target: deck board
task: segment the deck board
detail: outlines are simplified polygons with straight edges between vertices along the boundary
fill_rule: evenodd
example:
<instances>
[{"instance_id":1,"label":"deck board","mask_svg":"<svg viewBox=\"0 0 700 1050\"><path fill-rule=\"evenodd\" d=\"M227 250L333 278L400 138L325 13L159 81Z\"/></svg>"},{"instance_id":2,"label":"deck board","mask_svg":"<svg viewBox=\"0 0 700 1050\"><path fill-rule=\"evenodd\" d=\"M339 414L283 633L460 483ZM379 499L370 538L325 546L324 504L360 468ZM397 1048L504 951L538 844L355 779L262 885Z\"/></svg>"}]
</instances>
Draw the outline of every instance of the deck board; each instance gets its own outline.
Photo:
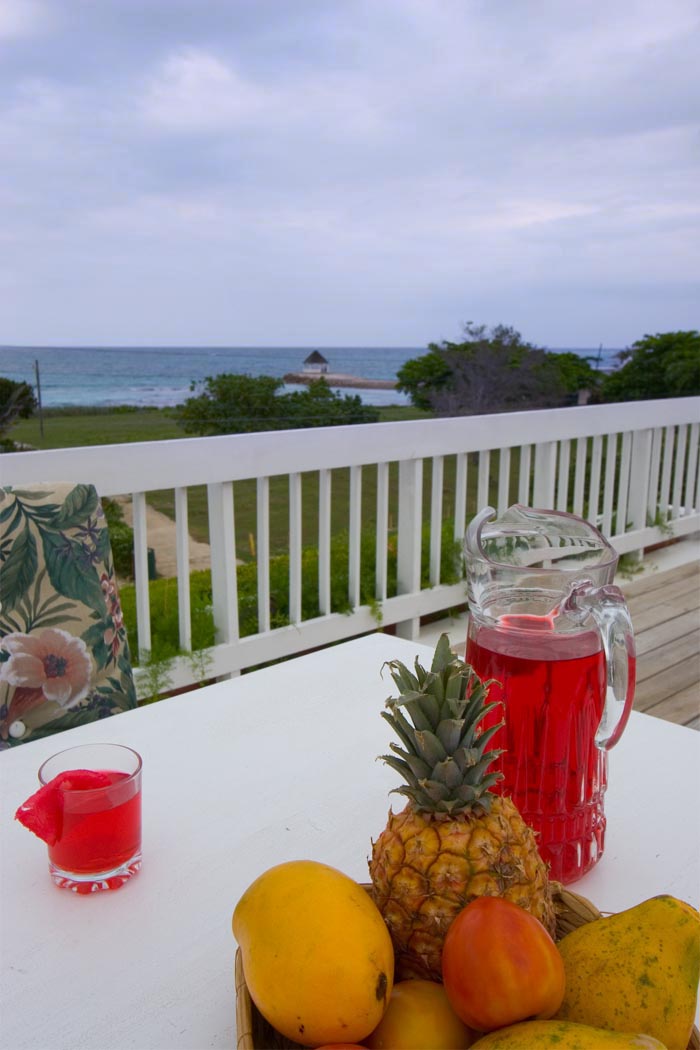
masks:
<instances>
[{"instance_id":1,"label":"deck board","mask_svg":"<svg viewBox=\"0 0 700 1050\"><path fill-rule=\"evenodd\" d=\"M682 615L670 617L659 623L652 623L644 630L633 620L636 638L636 649L638 658L659 648L673 648L673 654L667 657L664 651L660 655L664 666L668 666L668 660L675 662L675 654L691 658L700 648L700 627L696 611L689 611ZM660 605L655 611L660 615L666 615L664 606ZM692 644L693 637L695 641L695 650Z\"/></svg>"},{"instance_id":2,"label":"deck board","mask_svg":"<svg viewBox=\"0 0 700 1050\"><path fill-rule=\"evenodd\" d=\"M700 730L700 563L693 562L667 571L652 574L636 579L618 581L626 596L633 623L637 653L637 683L634 707L651 715Z\"/></svg>"},{"instance_id":3,"label":"deck board","mask_svg":"<svg viewBox=\"0 0 700 1050\"><path fill-rule=\"evenodd\" d=\"M691 581L700 574L700 566L694 562L689 562L664 571L653 572L637 577L633 576L627 580L622 580L621 585L630 598L652 591L661 589L666 590L670 584L675 584L684 581Z\"/></svg>"},{"instance_id":4,"label":"deck board","mask_svg":"<svg viewBox=\"0 0 700 1050\"><path fill-rule=\"evenodd\" d=\"M638 606L632 606L630 610L633 616L635 629L638 635L645 631L658 625L661 614L667 622L692 611L697 617L698 598L696 592L692 590L684 594L679 595L656 602Z\"/></svg>"}]
</instances>

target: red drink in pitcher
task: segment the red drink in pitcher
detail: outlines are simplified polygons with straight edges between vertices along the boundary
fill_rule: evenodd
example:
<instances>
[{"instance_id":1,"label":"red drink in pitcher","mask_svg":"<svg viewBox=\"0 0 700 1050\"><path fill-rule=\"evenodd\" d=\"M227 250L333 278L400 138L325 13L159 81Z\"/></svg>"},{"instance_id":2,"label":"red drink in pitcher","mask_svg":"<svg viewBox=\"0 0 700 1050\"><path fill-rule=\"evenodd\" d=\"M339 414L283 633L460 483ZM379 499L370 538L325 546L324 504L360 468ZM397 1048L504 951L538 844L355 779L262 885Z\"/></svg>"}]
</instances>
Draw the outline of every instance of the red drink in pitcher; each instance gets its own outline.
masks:
<instances>
[{"instance_id":1,"label":"red drink in pitcher","mask_svg":"<svg viewBox=\"0 0 700 1050\"><path fill-rule=\"evenodd\" d=\"M605 826L603 799L607 784L607 752L598 748L594 741L603 713L606 685L605 657L597 630L555 638L546 620L533 630L535 618L510 616L508 629L479 627L468 640L466 658L483 680L494 679L488 698L504 703L488 715L483 728L505 719L505 726L493 737L489 746L504 751L491 769L499 769L505 776L492 790L510 796L528 824L538 833L538 845L554 879L568 883L580 877L594 865L603 853ZM511 621L524 620L523 626Z\"/></svg>"},{"instance_id":2,"label":"red drink in pitcher","mask_svg":"<svg viewBox=\"0 0 700 1050\"><path fill-rule=\"evenodd\" d=\"M61 835L55 845L49 847L49 860L57 869L74 874L106 873L114 871L132 859L140 851L141 833L141 795L140 784L136 786L128 773L114 771L100 771L109 778L109 786L92 789L74 790L63 788L63 811Z\"/></svg>"},{"instance_id":3,"label":"red drink in pitcher","mask_svg":"<svg viewBox=\"0 0 700 1050\"><path fill-rule=\"evenodd\" d=\"M497 520L494 508L486 507L471 521L464 537L470 617L465 659L483 680L494 680L489 699L503 702L485 719L484 728L505 722L488 745L503 752L491 768L504 774L494 790L511 797L527 823L537 832L538 847L554 879L567 883L579 878L599 860L603 852L606 820L603 805L607 782L607 752L618 741L628 719L634 695L635 655L632 624L623 594L613 583L618 554L591 523L568 513L514 505Z\"/></svg>"}]
</instances>

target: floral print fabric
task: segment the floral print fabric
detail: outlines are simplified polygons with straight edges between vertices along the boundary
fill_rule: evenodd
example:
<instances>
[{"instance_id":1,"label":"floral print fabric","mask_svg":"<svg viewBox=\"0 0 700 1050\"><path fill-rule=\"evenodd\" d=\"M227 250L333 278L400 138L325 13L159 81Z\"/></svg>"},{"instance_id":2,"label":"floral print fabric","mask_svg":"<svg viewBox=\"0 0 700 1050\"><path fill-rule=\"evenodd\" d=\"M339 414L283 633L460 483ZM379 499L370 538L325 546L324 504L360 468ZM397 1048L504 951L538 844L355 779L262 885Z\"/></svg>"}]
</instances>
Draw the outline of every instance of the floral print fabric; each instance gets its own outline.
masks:
<instances>
[{"instance_id":1,"label":"floral print fabric","mask_svg":"<svg viewBox=\"0 0 700 1050\"><path fill-rule=\"evenodd\" d=\"M137 706L127 639L116 585L106 520L94 485L55 484L0 488L0 750Z\"/></svg>"}]
</instances>

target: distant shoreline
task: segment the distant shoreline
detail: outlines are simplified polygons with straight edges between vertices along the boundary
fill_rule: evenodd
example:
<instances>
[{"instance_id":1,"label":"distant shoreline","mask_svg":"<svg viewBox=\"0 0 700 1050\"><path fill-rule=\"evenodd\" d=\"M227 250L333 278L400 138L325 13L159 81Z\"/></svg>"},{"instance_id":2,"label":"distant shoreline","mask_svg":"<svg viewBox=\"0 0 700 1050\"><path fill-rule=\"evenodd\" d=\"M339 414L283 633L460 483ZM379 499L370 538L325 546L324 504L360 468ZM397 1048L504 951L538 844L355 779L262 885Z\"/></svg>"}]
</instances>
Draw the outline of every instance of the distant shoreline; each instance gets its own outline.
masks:
<instances>
[{"instance_id":1,"label":"distant shoreline","mask_svg":"<svg viewBox=\"0 0 700 1050\"><path fill-rule=\"evenodd\" d=\"M397 385L395 381L359 377L343 373L322 373L294 372L283 375L284 383L308 385L323 378L329 386L363 389L395 389Z\"/></svg>"}]
</instances>

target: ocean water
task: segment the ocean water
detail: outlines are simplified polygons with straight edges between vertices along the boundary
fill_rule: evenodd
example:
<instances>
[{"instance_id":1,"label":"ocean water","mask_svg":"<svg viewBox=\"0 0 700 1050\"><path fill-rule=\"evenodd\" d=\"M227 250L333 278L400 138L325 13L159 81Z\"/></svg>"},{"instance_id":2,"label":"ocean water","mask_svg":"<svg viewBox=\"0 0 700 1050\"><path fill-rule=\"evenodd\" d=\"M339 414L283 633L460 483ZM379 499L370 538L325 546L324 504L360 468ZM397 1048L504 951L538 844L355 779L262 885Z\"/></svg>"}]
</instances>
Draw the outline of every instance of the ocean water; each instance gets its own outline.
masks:
<instances>
[{"instance_id":1,"label":"ocean water","mask_svg":"<svg viewBox=\"0 0 700 1050\"><path fill-rule=\"evenodd\" d=\"M62 406L104 406L125 405L165 407L182 403L191 393L191 384L225 372L282 378L286 373L302 371L305 358L316 348L328 361L329 371L372 379L395 380L398 369L408 360L424 354L428 347L387 347L365 348L352 347L224 348L186 347L92 348L52 347L0 347L0 376L36 385L35 362L38 362L42 405L46 408ZM407 404L409 399L399 391L340 388L338 394L358 394L365 403L376 405ZM600 368L608 367L615 351L602 351ZM599 350L575 349L576 353L597 359ZM300 389L289 385L286 390Z\"/></svg>"}]
</instances>

